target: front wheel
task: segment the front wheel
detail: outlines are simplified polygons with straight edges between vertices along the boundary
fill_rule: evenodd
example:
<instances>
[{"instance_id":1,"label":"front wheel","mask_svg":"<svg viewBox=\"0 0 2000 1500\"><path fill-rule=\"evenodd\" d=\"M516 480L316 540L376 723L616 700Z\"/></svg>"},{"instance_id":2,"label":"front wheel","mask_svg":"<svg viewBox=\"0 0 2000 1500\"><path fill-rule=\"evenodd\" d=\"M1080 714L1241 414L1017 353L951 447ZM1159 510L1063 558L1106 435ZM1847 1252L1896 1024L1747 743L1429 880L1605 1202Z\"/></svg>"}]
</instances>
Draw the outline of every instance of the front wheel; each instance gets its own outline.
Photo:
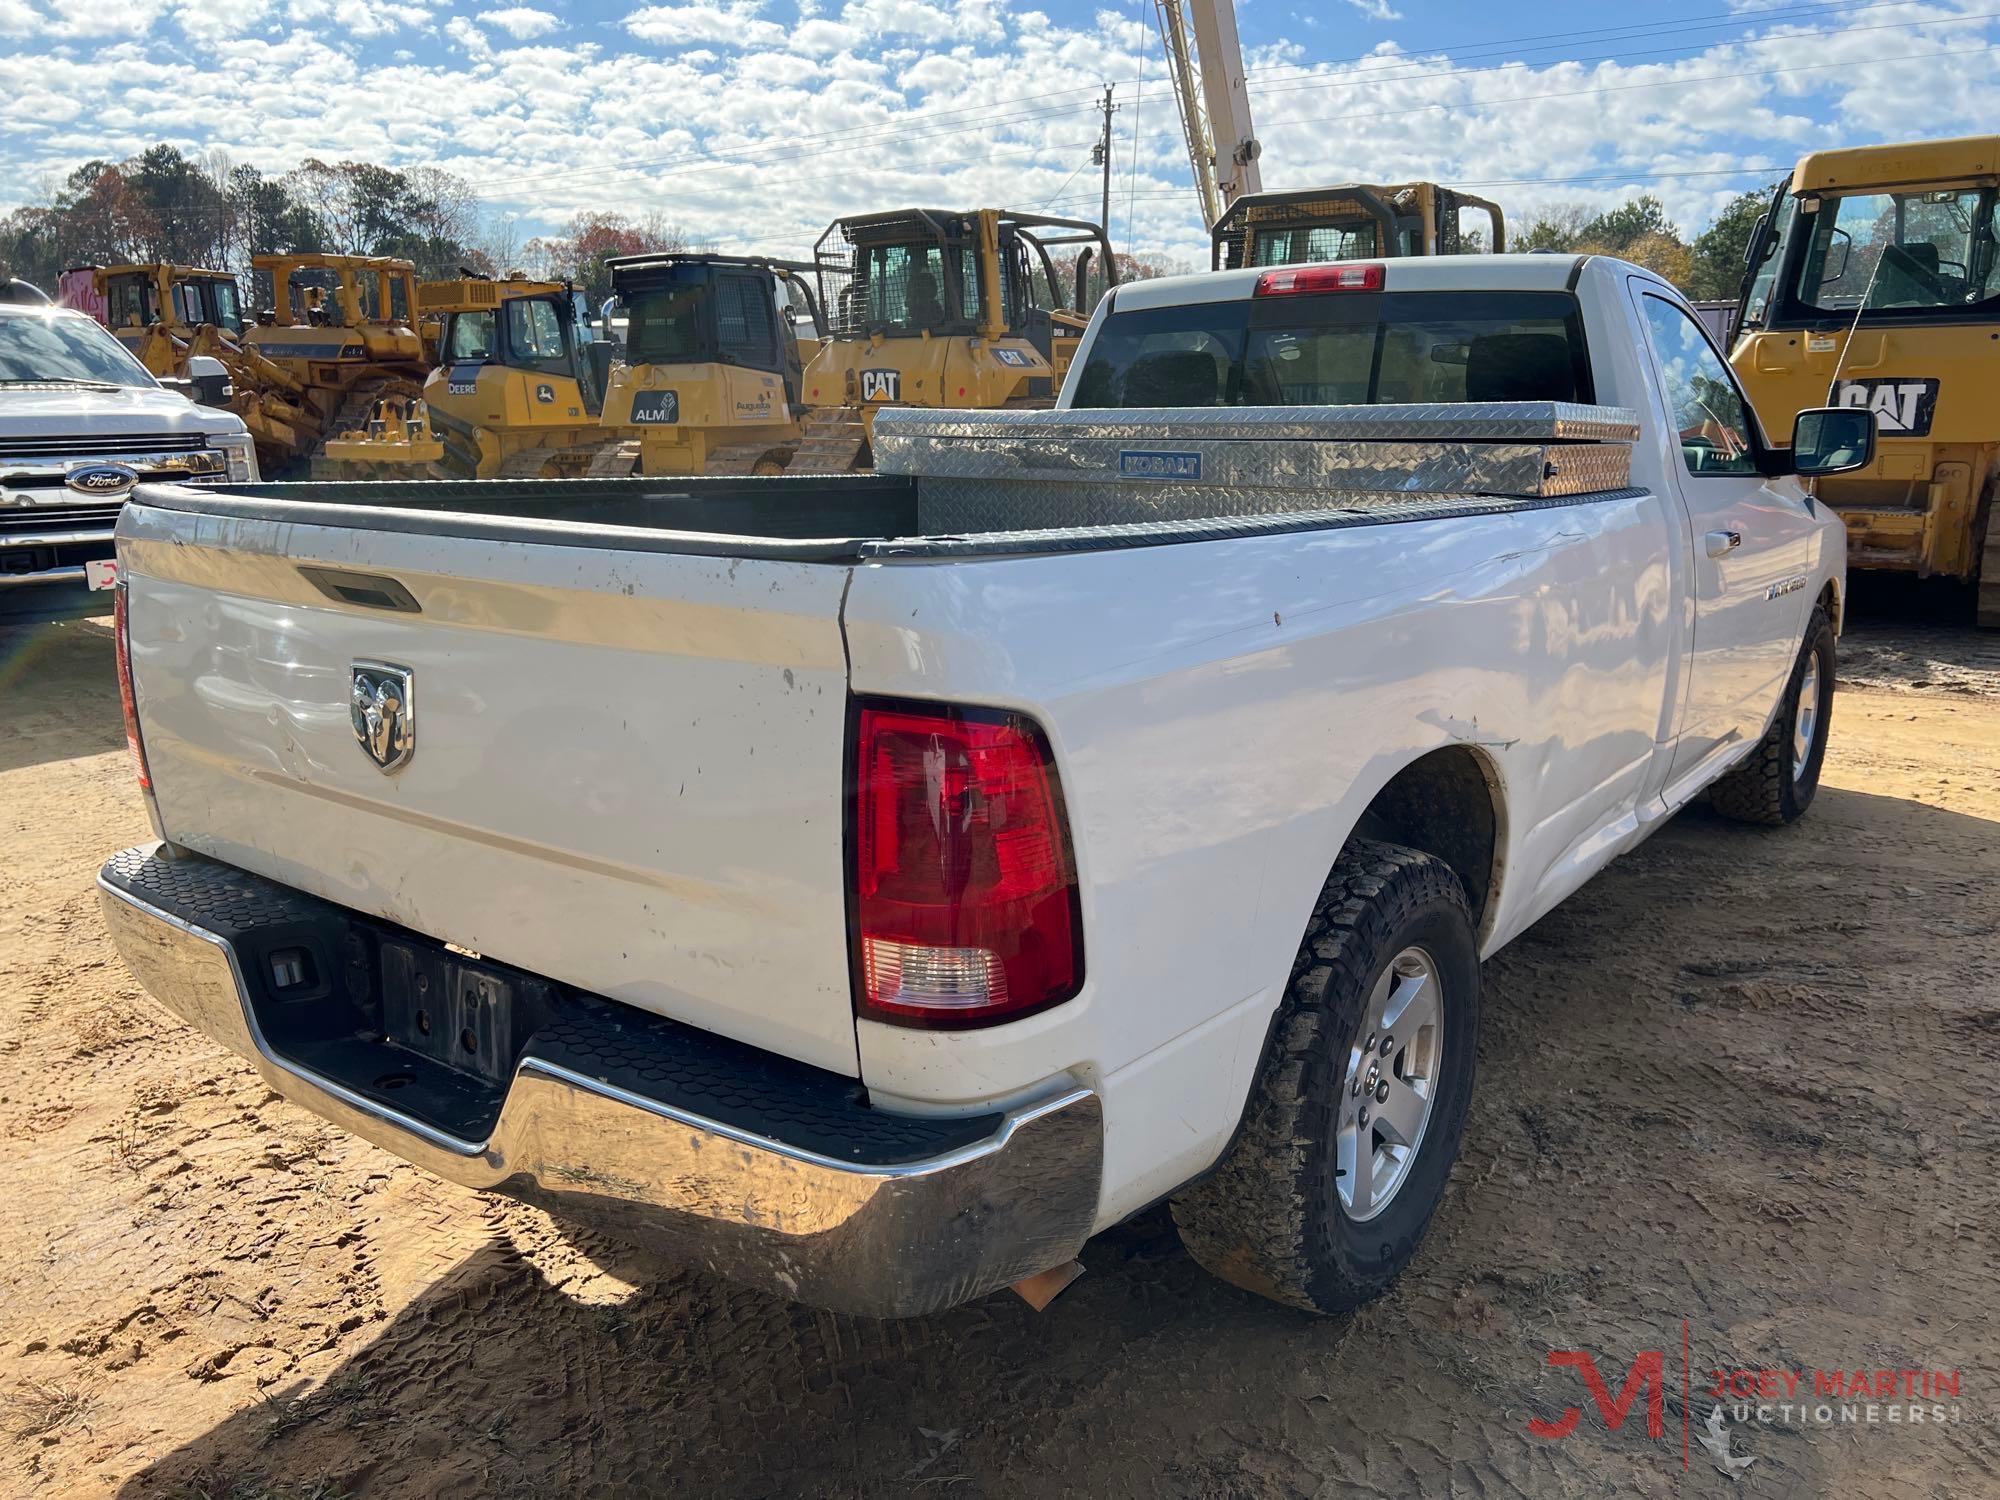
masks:
<instances>
[{"instance_id":1,"label":"front wheel","mask_svg":"<svg viewBox=\"0 0 2000 1500\"><path fill-rule=\"evenodd\" d=\"M1814 799L1823 766L1835 686L1835 642L1831 623L1823 607L1815 607L1807 626L1804 643L1773 721L1753 752L1711 786L1710 803L1720 813L1736 820L1772 826L1788 825L1803 815Z\"/></svg>"},{"instance_id":2,"label":"front wheel","mask_svg":"<svg viewBox=\"0 0 2000 1500\"><path fill-rule=\"evenodd\" d=\"M1343 852L1318 900L1235 1144L1215 1172L1174 1198L1172 1214L1193 1258L1219 1277L1283 1303L1322 1314L1347 1311L1384 1292L1413 1256L1443 1195L1462 1135L1475 1072L1480 996L1477 948L1463 884L1442 860L1402 845L1356 840Z\"/></svg>"}]
</instances>

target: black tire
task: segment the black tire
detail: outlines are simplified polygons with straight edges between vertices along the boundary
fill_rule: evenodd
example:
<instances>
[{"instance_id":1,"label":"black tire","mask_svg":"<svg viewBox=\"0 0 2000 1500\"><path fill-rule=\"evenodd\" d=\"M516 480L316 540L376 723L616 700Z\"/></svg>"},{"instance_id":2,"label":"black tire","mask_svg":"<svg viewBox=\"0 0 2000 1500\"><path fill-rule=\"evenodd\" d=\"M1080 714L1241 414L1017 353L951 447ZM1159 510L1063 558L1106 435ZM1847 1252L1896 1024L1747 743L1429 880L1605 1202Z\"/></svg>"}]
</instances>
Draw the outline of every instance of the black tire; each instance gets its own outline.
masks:
<instances>
[{"instance_id":1,"label":"black tire","mask_svg":"<svg viewBox=\"0 0 2000 1500\"><path fill-rule=\"evenodd\" d=\"M1474 1080L1479 1020L1479 964L1473 926L1462 884L1442 860L1405 846L1356 839L1343 851L1316 904L1236 1140L1216 1170L1172 1199L1172 1213L1187 1251L1213 1275L1276 1301L1319 1314L1343 1313L1382 1294L1411 1260L1443 1195L1460 1144ZM1372 992L1399 954L1418 946L1431 958L1443 992L1433 1102L1406 1175L1377 1217L1352 1217L1339 1195L1336 1137L1350 1093L1349 1064Z\"/></svg>"},{"instance_id":2,"label":"black tire","mask_svg":"<svg viewBox=\"0 0 2000 1500\"><path fill-rule=\"evenodd\" d=\"M1835 687L1835 639L1825 608L1816 606L1807 624L1804 641L1771 724L1753 752L1711 786L1709 796L1715 810L1735 820L1769 826L1789 825L1803 815L1815 797L1825 755ZM1797 724L1799 703L1809 666L1817 666L1817 709L1813 724L1813 743L1801 769L1794 775L1793 735Z\"/></svg>"}]
</instances>

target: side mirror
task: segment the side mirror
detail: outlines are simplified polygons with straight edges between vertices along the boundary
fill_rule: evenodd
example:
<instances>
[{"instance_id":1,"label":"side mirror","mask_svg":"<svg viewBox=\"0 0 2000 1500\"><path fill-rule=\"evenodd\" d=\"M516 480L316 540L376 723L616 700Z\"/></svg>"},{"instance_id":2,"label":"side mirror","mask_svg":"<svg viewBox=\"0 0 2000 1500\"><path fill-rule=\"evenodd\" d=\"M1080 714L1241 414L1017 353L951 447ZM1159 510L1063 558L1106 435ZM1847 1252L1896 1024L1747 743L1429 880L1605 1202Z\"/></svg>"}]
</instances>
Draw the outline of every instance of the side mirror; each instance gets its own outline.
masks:
<instances>
[{"instance_id":1,"label":"side mirror","mask_svg":"<svg viewBox=\"0 0 2000 1500\"><path fill-rule=\"evenodd\" d=\"M1752 267L1760 262L1761 258L1768 258L1768 253L1760 258L1757 253L1770 216L1767 210L1756 222L1751 234L1745 244L1744 253L1744 261L1746 268Z\"/></svg>"},{"instance_id":2,"label":"side mirror","mask_svg":"<svg viewBox=\"0 0 2000 1500\"><path fill-rule=\"evenodd\" d=\"M1869 466L1874 460L1877 430L1874 412L1856 407L1830 407L1799 411L1795 419L1792 441L1793 472L1804 477L1843 473Z\"/></svg>"},{"instance_id":3,"label":"side mirror","mask_svg":"<svg viewBox=\"0 0 2000 1500\"><path fill-rule=\"evenodd\" d=\"M229 372L220 360L210 356L193 356L189 362L189 378L193 393L191 399L200 404L215 407L227 407L233 395L233 386Z\"/></svg>"}]
</instances>

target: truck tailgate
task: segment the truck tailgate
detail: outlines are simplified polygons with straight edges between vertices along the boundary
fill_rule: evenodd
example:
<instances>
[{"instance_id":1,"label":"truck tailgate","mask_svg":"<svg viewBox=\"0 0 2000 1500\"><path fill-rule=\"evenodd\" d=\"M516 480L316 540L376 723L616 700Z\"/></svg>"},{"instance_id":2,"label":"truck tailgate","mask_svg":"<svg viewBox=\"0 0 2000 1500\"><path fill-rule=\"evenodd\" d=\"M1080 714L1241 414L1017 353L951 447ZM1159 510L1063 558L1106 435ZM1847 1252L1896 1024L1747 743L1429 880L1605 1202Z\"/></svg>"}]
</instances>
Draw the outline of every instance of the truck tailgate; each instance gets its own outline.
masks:
<instances>
[{"instance_id":1,"label":"truck tailgate","mask_svg":"<svg viewBox=\"0 0 2000 1500\"><path fill-rule=\"evenodd\" d=\"M845 925L842 807L846 674L839 615L847 568L813 563L517 542L182 512L133 503L120 532L135 680L145 745L166 837L211 856L524 969L852 1076L857 1070ZM358 662L408 669L412 735L408 761L385 772L368 753L352 720ZM362 581L367 604L331 598L302 568L392 579L410 598Z\"/></svg>"}]
</instances>

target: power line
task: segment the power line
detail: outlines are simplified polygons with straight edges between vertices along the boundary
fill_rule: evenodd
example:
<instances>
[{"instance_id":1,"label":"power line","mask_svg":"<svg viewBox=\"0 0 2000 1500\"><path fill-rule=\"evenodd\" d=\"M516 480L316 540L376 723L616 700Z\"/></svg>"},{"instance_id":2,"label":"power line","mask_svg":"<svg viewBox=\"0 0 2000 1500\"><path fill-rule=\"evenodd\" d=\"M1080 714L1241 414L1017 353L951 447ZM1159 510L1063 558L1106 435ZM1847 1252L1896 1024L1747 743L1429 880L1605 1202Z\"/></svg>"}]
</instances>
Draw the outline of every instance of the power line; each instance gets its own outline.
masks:
<instances>
[{"instance_id":1,"label":"power line","mask_svg":"<svg viewBox=\"0 0 2000 1500\"><path fill-rule=\"evenodd\" d=\"M1505 64L1491 67L1424 70L1419 64L1406 73L1382 74L1370 71L1312 82L1300 82L1260 89L1261 96L1329 88L1365 88L1393 82L1443 80L1458 77L1514 72L1514 65ZM1737 43L1745 48L1886 30L1902 30L1994 19L2000 12L1990 12L1815 31L1748 39ZM1672 47L1558 59L1539 66L1549 67L1659 56L1688 50L1692 43ZM1892 0L1900 5L1911 0Z\"/></svg>"},{"instance_id":2,"label":"power line","mask_svg":"<svg viewBox=\"0 0 2000 1500\"><path fill-rule=\"evenodd\" d=\"M1442 102L1390 110L1373 110L1362 113L1275 121L1268 123L1290 126L1374 120L1440 110L1469 112L1549 99L1589 97L1652 89L1689 87L1740 78L1765 77L1935 59L1940 54L1932 52L1884 58L1868 58L1701 75L1695 77L1510 96L1498 99ZM1955 59L1999 51L2000 44L1956 51L1951 54Z\"/></svg>"},{"instance_id":3,"label":"power line","mask_svg":"<svg viewBox=\"0 0 2000 1500\"><path fill-rule=\"evenodd\" d=\"M1544 51L1592 39L1611 39L1625 32L1632 41L1696 30L1751 28L1817 14L1845 15L1886 8L1900 8L1920 4L1925 0L1867 0L1858 4L1842 4L1827 0L1810 0L1756 11L1713 12L1704 16L1636 23L1607 28L1535 34L1456 46L1446 43L1414 48L1403 55L1412 62L1425 54L1447 54L1456 58L1474 57L1538 42L1548 42L1550 46L1526 48L1532 51ZM1354 66L1383 59L1382 53L1373 52L1308 64L1286 64L1246 71L1246 79L1282 74L1305 78L1324 68Z\"/></svg>"},{"instance_id":4,"label":"power line","mask_svg":"<svg viewBox=\"0 0 2000 1500\"><path fill-rule=\"evenodd\" d=\"M1460 188L1489 188L1552 185L1579 185L1602 182L1621 183L1640 183L1693 178L1770 178L1775 175L1790 175L1792 164L1712 169L1607 172L1576 176L1494 179L1452 178L1452 186ZM1154 198L1179 197L1185 195L1185 187L1147 189L1135 196ZM1051 200L1064 202L1087 201L1088 195L1071 195L1063 199Z\"/></svg>"},{"instance_id":5,"label":"power line","mask_svg":"<svg viewBox=\"0 0 2000 1500\"><path fill-rule=\"evenodd\" d=\"M723 153L700 151L632 160L614 165L521 174L467 184L480 197L484 187L508 193L524 185L547 181L578 182L667 167L655 175L680 176L733 166L756 166L835 155L878 140L884 127L936 122L964 115L977 116L967 123L934 132L941 135L980 132L1004 126L1070 117L1088 112L1096 106L1085 103L995 117L991 111L1042 100L1073 97L1095 91L1086 87L1044 92L940 110L907 111L865 124L788 139L780 149L788 154L772 157L770 147L746 147ZM1424 70L1413 56L1407 73L1387 74L1371 69L1366 76L1329 77L1309 71L1293 74L1294 82L1262 86L1258 94L1294 92L1306 89L1362 87L1408 79L1426 81L1512 70L1506 67ZM1805 4L1745 14L1735 25L1751 28L1795 16L1831 12L1846 14L1915 4L1919 0L1870 0L1858 5ZM1653 22L1572 34L1583 37L1632 31L1637 39L1711 27ZM1993 18L1988 15L1937 17L1844 30L1906 29ZM1447 44L1433 50L1457 56L1473 55L1562 34L1546 34L1479 44L1455 51ZM1625 56L1648 56L1685 50L1687 45L1635 53L1618 52L1555 60L1535 66L1554 67L1560 62L1613 61ZM1371 62L1380 55L1366 55L1313 66L1334 67ZM831 143L818 150L798 151L790 148L815 141ZM1792 38L1751 38L1745 45ZM1275 67L1250 73L1254 77L1280 72ZM1841 32L1812 32L1797 36L1835 35Z\"/></svg>"}]
</instances>

